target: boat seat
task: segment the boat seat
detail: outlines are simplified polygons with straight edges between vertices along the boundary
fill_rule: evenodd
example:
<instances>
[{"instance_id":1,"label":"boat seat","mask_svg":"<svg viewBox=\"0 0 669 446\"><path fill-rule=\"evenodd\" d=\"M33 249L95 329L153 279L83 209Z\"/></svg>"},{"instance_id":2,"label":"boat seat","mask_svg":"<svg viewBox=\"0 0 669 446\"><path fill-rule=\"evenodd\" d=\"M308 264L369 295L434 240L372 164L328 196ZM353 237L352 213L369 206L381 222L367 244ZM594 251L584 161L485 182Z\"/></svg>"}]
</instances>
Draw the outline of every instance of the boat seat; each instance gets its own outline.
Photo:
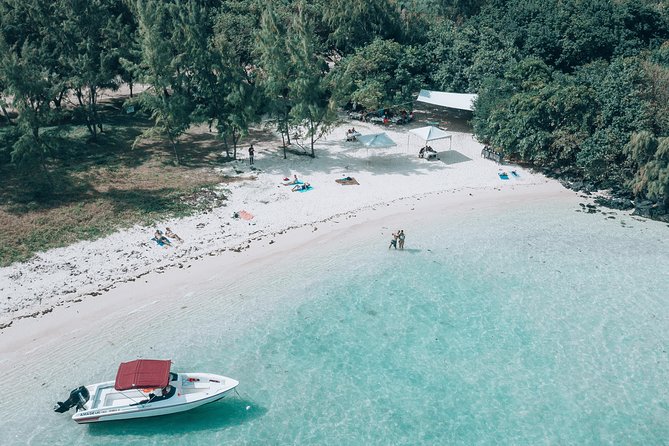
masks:
<instances>
[{"instance_id":1,"label":"boat seat","mask_svg":"<svg viewBox=\"0 0 669 446\"><path fill-rule=\"evenodd\" d=\"M210 387L210 383L206 381L184 381L182 384L182 388L187 389L187 388L200 389L205 389Z\"/></svg>"},{"instance_id":2,"label":"boat seat","mask_svg":"<svg viewBox=\"0 0 669 446\"><path fill-rule=\"evenodd\" d=\"M130 405L128 404L133 402L128 399L125 398L123 399L114 400L111 405L113 406L111 407L121 406L125 406Z\"/></svg>"}]
</instances>

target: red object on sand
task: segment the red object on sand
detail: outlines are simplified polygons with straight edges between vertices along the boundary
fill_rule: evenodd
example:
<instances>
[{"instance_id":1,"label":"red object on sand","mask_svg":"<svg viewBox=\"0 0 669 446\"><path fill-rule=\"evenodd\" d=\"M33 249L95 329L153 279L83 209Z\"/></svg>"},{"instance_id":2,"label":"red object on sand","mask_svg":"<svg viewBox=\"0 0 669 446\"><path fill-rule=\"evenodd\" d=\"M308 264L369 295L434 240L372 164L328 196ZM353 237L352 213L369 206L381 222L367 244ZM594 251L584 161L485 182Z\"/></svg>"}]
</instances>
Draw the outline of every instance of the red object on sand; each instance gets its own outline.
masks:
<instances>
[{"instance_id":1,"label":"red object on sand","mask_svg":"<svg viewBox=\"0 0 669 446\"><path fill-rule=\"evenodd\" d=\"M141 388L162 388L168 386L170 375L171 360L136 360L120 364L118 371L114 387L117 391Z\"/></svg>"},{"instance_id":2,"label":"red object on sand","mask_svg":"<svg viewBox=\"0 0 669 446\"><path fill-rule=\"evenodd\" d=\"M243 210L238 213L239 217L243 219L244 220L250 220L254 218L254 215L244 210Z\"/></svg>"}]
</instances>

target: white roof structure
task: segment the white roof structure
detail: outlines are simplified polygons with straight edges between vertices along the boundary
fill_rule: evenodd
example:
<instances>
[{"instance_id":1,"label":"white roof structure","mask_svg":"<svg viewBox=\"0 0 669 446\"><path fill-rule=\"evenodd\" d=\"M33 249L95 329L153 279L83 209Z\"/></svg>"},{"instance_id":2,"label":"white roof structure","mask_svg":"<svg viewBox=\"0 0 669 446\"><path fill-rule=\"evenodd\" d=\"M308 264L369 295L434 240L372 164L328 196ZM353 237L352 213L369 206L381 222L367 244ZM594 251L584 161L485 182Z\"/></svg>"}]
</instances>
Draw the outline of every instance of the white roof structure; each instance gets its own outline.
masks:
<instances>
[{"instance_id":1,"label":"white roof structure","mask_svg":"<svg viewBox=\"0 0 669 446\"><path fill-rule=\"evenodd\" d=\"M380 133L378 134L364 135L357 137L358 141L368 148L382 148L393 147L397 144L385 133Z\"/></svg>"},{"instance_id":2,"label":"white roof structure","mask_svg":"<svg viewBox=\"0 0 669 446\"><path fill-rule=\"evenodd\" d=\"M473 102L479 96L476 94L468 94L444 92L425 90L421 90L418 96L417 101L440 106L462 110L473 111Z\"/></svg>"},{"instance_id":3,"label":"white roof structure","mask_svg":"<svg viewBox=\"0 0 669 446\"><path fill-rule=\"evenodd\" d=\"M418 136L422 139L426 141L431 141L440 139L451 138L451 135L444 131L436 127L432 126L428 126L410 130L410 132Z\"/></svg>"}]
</instances>

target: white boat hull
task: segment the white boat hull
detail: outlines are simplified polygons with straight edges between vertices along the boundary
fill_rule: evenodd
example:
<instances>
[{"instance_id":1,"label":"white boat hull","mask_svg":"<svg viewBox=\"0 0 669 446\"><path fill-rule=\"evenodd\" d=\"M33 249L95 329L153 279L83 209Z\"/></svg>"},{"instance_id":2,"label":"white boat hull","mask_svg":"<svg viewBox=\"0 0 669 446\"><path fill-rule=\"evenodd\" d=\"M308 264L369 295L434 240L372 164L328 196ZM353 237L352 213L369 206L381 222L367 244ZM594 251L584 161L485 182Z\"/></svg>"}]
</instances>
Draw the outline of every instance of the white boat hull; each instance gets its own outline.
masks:
<instances>
[{"instance_id":1,"label":"white boat hull","mask_svg":"<svg viewBox=\"0 0 669 446\"><path fill-rule=\"evenodd\" d=\"M113 382L109 382L86 386L90 393L91 397L84 407L72 416L73 420L80 424L84 424L158 416L182 412L223 399L239 384L236 380L219 375L196 373L181 373L176 380L169 383L177 389L172 397L158 401L140 402L148 400L148 394L140 390L120 391L113 390Z\"/></svg>"}]
</instances>

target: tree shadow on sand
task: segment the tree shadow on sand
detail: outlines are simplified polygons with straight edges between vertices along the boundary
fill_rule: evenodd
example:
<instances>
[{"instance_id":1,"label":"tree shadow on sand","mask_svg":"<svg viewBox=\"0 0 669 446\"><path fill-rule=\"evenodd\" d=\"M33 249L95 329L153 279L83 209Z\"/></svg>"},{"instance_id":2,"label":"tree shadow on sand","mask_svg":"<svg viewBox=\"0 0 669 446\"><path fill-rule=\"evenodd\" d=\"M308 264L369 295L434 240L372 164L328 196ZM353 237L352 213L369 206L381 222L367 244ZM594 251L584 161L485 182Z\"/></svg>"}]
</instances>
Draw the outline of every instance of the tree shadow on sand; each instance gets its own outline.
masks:
<instances>
[{"instance_id":1,"label":"tree shadow on sand","mask_svg":"<svg viewBox=\"0 0 669 446\"><path fill-rule=\"evenodd\" d=\"M304 177L316 173L330 173L334 175L364 173L373 175L398 174L405 176L417 176L424 175L431 171L449 169L441 163L428 163L423 160L405 153L401 149L394 151L380 151L376 149L367 149L363 146L359 145L347 147L345 151L333 152L326 149L330 145L334 146L340 144L338 141L329 141L321 144L316 150L316 159L306 156L297 156L289 153L288 163L278 157L284 154L278 149L269 155L277 159L271 161L267 167L262 166L262 162L256 162L257 166L267 173L283 177L290 176L295 170Z\"/></svg>"},{"instance_id":2,"label":"tree shadow on sand","mask_svg":"<svg viewBox=\"0 0 669 446\"><path fill-rule=\"evenodd\" d=\"M261 417L268 411L265 407L257 406L254 402L234 397L222 401L207 405L182 413L132 420L123 420L89 425L88 434L93 437L124 436L151 437L153 441L158 435L172 436L176 439L182 435L197 432L224 430Z\"/></svg>"}]
</instances>

